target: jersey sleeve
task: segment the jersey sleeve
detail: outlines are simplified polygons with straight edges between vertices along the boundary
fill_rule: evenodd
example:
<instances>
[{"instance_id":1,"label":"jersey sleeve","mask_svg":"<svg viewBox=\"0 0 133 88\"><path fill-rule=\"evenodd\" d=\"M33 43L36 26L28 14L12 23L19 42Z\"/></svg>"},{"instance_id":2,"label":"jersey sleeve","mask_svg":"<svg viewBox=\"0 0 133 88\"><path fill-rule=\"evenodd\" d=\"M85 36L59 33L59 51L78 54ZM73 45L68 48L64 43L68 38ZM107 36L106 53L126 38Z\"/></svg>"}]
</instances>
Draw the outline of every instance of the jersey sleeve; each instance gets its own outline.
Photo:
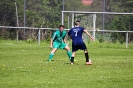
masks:
<instances>
[{"instance_id":1,"label":"jersey sleeve","mask_svg":"<svg viewBox=\"0 0 133 88\"><path fill-rule=\"evenodd\" d=\"M56 32L54 32L51 38L53 40L55 40L56 36Z\"/></svg>"},{"instance_id":2,"label":"jersey sleeve","mask_svg":"<svg viewBox=\"0 0 133 88\"><path fill-rule=\"evenodd\" d=\"M70 35L72 30L71 28L68 32L68 35Z\"/></svg>"}]
</instances>

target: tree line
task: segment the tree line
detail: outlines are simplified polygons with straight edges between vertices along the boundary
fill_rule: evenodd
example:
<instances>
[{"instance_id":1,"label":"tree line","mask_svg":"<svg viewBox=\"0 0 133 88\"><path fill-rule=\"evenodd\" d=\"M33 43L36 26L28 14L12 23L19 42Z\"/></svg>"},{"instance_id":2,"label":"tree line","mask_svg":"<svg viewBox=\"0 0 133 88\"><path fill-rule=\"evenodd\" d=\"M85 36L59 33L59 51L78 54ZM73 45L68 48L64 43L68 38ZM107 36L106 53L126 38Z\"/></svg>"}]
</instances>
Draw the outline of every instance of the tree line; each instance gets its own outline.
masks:
<instances>
[{"instance_id":1,"label":"tree line","mask_svg":"<svg viewBox=\"0 0 133 88\"><path fill-rule=\"evenodd\" d=\"M25 12L26 14L26 21L25 23L27 27L35 27L54 28L58 28L58 27L61 23L61 12L63 9L63 4L62 0L26 0ZM16 19L16 13L15 0L0 0L0 26L17 26ZM133 31L133 20L132 22L133 16L131 15L128 16L126 15L110 16L106 15L105 18L105 29L112 30L120 30ZM98 12L103 11L103 2L104 0L93 0L93 2L92 4L87 6L83 4L81 0L64 0L64 10L73 11L91 11L95 12L96 11ZM133 12L133 0L105 0L105 5L104 11L109 12ZM30 38L34 40L38 39L37 38L37 36L38 30L26 30L26 37L24 37L24 30L22 29L18 29L19 33L19 39L22 40L28 39ZM7 39L16 39L16 29L12 29L0 28L0 38ZM16 0L18 11L19 26L22 27L24 26L24 0ZM50 36L50 31L48 30L41 30L41 39L43 40L47 40ZM122 42L124 42L125 37L126 37L124 33L118 33L120 34L114 33L116 34L112 34L112 38L117 38ZM97 28L98 26L101 30L102 29L102 25L98 22L101 22L102 18L103 17L99 17L97 20ZM133 36L131 32L129 35L129 41L133 41L132 38ZM67 19L67 17L63 18L66 19ZM120 38L123 37L123 39Z\"/></svg>"}]
</instances>

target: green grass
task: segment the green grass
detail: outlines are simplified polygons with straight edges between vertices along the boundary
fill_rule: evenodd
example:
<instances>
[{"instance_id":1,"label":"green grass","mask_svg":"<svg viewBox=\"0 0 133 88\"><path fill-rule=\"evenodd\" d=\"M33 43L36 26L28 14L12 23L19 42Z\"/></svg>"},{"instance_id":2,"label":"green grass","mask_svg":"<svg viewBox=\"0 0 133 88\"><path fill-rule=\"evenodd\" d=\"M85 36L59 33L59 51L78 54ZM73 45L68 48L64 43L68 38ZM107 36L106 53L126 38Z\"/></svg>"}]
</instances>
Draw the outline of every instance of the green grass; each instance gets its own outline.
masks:
<instances>
[{"instance_id":1,"label":"green grass","mask_svg":"<svg viewBox=\"0 0 133 88\"><path fill-rule=\"evenodd\" d=\"M76 54L76 60L77 60L74 65L69 65L69 60L64 50L58 50L55 55L53 59L55 61L48 62L47 59L51 50L49 48L49 42L48 44L43 42L40 46L36 43L29 43L21 41L17 44L16 45L16 41L6 40L0 40L0 88L133 88L133 48L125 49L124 45L119 45L119 47L114 46L114 49L111 43L110 45L112 46L107 47L107 45L103 44L96 44L96 42L92 44L92 43L88 45L88 49L90 57L93 63L93 65L85 65L85 58L83 52L84 51L78 51Z\"/></svg>"}]
</instances>

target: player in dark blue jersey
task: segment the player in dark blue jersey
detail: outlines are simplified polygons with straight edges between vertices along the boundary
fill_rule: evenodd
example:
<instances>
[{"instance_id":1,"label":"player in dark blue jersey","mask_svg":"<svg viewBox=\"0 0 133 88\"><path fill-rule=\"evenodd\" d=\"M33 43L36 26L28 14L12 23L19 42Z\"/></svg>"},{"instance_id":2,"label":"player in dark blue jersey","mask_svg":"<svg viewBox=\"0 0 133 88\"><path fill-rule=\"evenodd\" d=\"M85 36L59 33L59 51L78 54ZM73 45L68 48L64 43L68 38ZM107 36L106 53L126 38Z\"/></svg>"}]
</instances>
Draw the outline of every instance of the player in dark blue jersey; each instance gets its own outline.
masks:
<instances>
[{"instance_id":1,"label":"player in dark blue jersey","mask_svg":"<svg viewBox=\"0 0 133 88\"><path fill-rule=\"evenodd\" d=\"M80 49L80 50L84 50L86 60L86 64L89 65L93 64L92 63L89 59L89 57L86 45L85 44L83 41L82 36L83 32L87 34L90 38L92 41L93 39L89 33L86 31L88 30L86 30L82 27L80 25L80 21L76 21L75 23L77 24L75 24L76 26L70 29L68 33L69 37L70 36L72 40L72 51L71 64L74 64L74 58L76 51Z\"/></svg>"}]
</instances>

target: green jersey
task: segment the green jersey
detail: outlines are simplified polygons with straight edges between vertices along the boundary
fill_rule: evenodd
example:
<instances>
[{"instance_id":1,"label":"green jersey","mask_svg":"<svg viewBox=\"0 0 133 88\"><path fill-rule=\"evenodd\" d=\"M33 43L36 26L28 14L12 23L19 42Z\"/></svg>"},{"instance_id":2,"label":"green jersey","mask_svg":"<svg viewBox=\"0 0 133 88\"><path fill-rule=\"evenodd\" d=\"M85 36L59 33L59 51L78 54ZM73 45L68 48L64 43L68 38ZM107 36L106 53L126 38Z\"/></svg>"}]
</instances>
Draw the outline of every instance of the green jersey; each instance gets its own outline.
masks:
<instances>
[{"instance_id":1,"label":"green jersey","mask_svg":"<svg viewBox=\"0 0 133 88\"><path fill-rule=\"evenodd\" d=\"M53 41L54 42L58 42L62 43L64 38L65 38L66 34L66 31L64 30L61 32L58 30L54 32L52 37Z\"/></svg>"}]
</instances>

